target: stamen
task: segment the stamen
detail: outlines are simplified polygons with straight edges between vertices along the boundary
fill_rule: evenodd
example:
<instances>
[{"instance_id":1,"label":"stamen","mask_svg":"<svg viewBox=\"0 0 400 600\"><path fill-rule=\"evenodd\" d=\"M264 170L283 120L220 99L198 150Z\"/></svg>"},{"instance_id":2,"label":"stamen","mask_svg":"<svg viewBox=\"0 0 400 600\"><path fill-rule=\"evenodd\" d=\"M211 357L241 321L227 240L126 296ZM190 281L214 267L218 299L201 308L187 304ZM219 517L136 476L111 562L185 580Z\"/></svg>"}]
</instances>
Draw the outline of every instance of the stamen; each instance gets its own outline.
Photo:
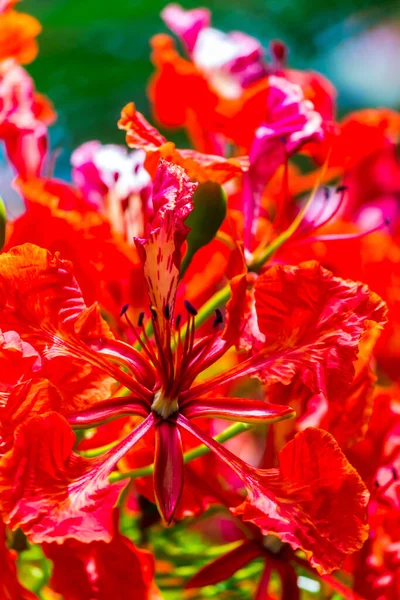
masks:
<instances>
[{"instance_id":1,"label":"stamen","mask_svg":"<svg viewBox=\"0 0 400 600\"><path fill-rule=\"evenodd\" d=\"M215 328L219 325L223 323L223 317L221 312L219 308L215 309L215 316L212 327Z\"/></svg>"},{"instance_id":2,"label":"stamen","mask_svg":"<svg viewBox=\"0 0 400 600\"><path fill-rule=\"evenodd\" d=\"M142 328L143 326L145 314L144 311L142 311L139 316L138 321L138 327Z\"/></svg>"},{"instance_id":3,"label":"stamen","mask_svg":"<svg viewBox=\"0 0 400 600\"><path fill-rule=\"evenodd\" d=\"M337 203L332 212L328 212L327 216L320 221L318 220L321 218L321 214L319 214L318 218L314 219L314 224L313 228L316 229L322 227L328 223L333 220L333 219L337 214L340 210L343 205L344 200L345 196L345 192L347 191L347 186L342 185L336 188L336 194L340 194L340 197ZM322 212L323 215L325 207Z\"/></svg>"},{"instance_id":4,"label":"stamen","mask_svg":"<svg viewBox=\"0 0 400 600\"><path fill-rule=\"evenodd\" d=\"M393 465L391 471L392 469L393 480L396 481L398 480L398 475L397 471Z\"/></svg>"},{"instance_id":5,"label":"stamen","mask_svg":"<svg viewBox=\"0 0 400 600\"><path fill-rule=\"evenodd\" d=\"M184 300L184 305L187 311L191 316L195 316L198 314L196 309L194 307L188 300Z\"/></svg>"},{"instance_id":6,"label":"stamen","mask_svg":"<svg viewBox=\"0 0 400 600\"><path fill-rule=\"evenodd\" d=\"M178 314L176 318L175 325L175 329L178 330L179 330L181 322L182 316L181 314Z\"/></svg>"},{"instance_id":7,"label":"stamen","mask_svg":"<svg viewBox=\"0 0 400 600\"><path fill-rule=\"evenodd\" d=\"M168 304L166 304L164 308L164 315L165 319L169 321L170 319L171 314L170 313L170 309Z\"/></svg>"},{"instance_id":8,"label":"stamen","mask_svg":"<svg viewBox=\"0 0 400 600\"><path fill-rule=\"evenodd\" d=\"M368 230L355 233L341 234L330 234L312 237L307 238L296 241L292 244L301 245L307 243L311 243L319 241L325 242L334 241L345 241L359 239L371 234L382 229L388 225L386 218L381 224L374 227Z\"/></svg>"},{"instance_id":9,"label":"stamen","mask_svg":"<svg viewBox=\"0 0 400 600\"><path fill-rule=\"evenodd\" d=\"M120 317L124 316L127 311L129 308L129 304L125 304L122 308L120 312Z\"/></svg>"},{"instance_id":10,"label":"stamen","mask_svg":"<svg viewBox=\"0 0 400 600\"><path fill-rule=\"evenodd\" d=\"M152 318L155 322L157 319L157 314L156 310L154 306L150 305L150 307L149 307L151 312Z\"/></svg>"}]
</instances>

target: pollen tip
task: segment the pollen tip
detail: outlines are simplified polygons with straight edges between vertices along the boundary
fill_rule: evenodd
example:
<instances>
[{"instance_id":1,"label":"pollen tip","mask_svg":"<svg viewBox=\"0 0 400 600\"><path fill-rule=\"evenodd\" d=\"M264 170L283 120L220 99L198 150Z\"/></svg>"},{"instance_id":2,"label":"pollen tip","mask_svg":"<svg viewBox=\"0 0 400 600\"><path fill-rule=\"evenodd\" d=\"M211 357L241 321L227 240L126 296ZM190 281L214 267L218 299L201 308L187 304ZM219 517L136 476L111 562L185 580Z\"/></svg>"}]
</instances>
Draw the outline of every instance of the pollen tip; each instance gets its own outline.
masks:
<instances>
[{"instance_id":1,"label":"pollen tip","mask_svg":"<svg viewBox=\"0 0 400 600\"><path fill-rule=\"evenodd\" d=\"M387 227L388 226L391 224L391 219L387 217L384 219L384 223Z\"/></svg>"},{"instance_id":2,"label":"pollen tip","mask_svg":"<svg viewBox=\"0 0 400 600\"><path fill-rule=\"evenodd\" d=\"M341 185L336 188L336 192L339 193L346 191L348 188L349 187L345 185Z\"/></svg>"},{"instance_id":3,"label":"pollen tip","mask_svg":"<svg viewBox=\"0 0 400 600\"><path fill-rule=\"evenodd\" d=\"M323 186L324 198L325 200L329 200L330 196L330 192L331 192L330 188L327 186Z\"/></svg>"},{"instance_id":4,"label":"pollen tip","mask_svg":"<svg viewBox=\"0 0 400 600\"><path fill-rule=\"evenodd\" d=\"M120 312L120 316L122 317L127 311L129 308L129 304L125 304L122 308Z\"/></svg>"},{"instance_id":5,"label":"pollen tip","mask_svg":"<svg viewBox=\"0 0 400 600\"><path fill-rule=\"evenodd\" d=\"M165 319L169 321L171 316L170 311L169 305L167 303L164 308L164 315Z\"/></svg>"},{"instance_id":6,"label":"pollen tip","mask_svg":"<svg viewBox=\"0 0 400 600\"><path fill-rule=\"evenodd\" d=\"M145 314L145 312L143 311L139 314L138 323L138 327L142 327L143 325Z\"/></svg>"},{"instance_id":7,"label":"pollen tip","mask_svg":"<svg viewBox=\"0 0 400 600\"><path fill-rule=\"evenodd\" d=\"M393 480L396 481L398 480L398 475L397 471L393 465L392 467L392 472Z\"/></svg>"},{"instance_id":8,"label":"pollen tip","mask_svg":"<svg viewBox=\"0 0 400 600\"><path fill-rule=\"evenodd\" d=\"M375 480L374 484L376 488L379 488L380 486L379 482L376 480Z\"/></svg>"},{"instance_id":9,"label":"pollen tip","mask_svg":"<svg viewBox=\"0 0 400 600\"><path fill-rule=\"evenodd\" d=\"M178 329L179 329L182 317L181 314L178 314L176 318L175 324L175 328Z\"/></svg>"},{"instance_id":10,"label":"pollen tip","mask_svg":"<svg viewBox=\"0 0 400 600\"><path fill-rule=\"evenodd\" d=\"M216 310L215 308L215 317L213 323L213 328L215 328L219 325L223 323L223 318L221 310L217 308Z\"/></svg>"},{"instance_id":11,"label":"pollen tip","mask_svg":"<svg viewBox=\"0 0 400 600\"><path fill-rule=\"evenodd\" d=\"M194 307L188 300L184 300L184 305L187 311L190 315L195 316L198 314L196 309Z\"/></svg>"},{"instance_id":12,"label":"pollen tip","mask_svg":"<svg viewBox=\"0 0 400 600\"><path fill-rule=\"evenodd\" d=\"M150 309L153 320L157 320L157 312L154 306L150 305Z\"/></svg>"}]
</instances>

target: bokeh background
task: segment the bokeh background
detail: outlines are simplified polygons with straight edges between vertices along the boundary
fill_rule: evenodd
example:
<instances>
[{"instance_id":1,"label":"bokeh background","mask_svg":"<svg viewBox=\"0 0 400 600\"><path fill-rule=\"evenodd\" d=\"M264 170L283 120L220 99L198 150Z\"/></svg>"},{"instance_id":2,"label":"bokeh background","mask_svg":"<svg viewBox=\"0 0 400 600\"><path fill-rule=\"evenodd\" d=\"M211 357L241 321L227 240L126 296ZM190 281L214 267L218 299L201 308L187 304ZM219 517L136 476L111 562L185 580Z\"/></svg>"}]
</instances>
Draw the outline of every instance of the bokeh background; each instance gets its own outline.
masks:
<instances>
[{"instance_id":1,"label":"bokeh background","mask_svg":"<svg viewBox=\"0 0 400 600\"><path fill-rule=\"evenodd\" d=\"M123 143L123 135L116 126L120 110L127 102L134 100L140 110L150 117L146 96L146 83L152 70L149 58L149 38L157 32L166 31L159 14L166 3L154 0L25 0L17 9L35 15L44 26L40 39L40 55L28 69L34 78L38 90L48 95L54 103L58 114L58 122L52 129L52 146L62 150L57 163L57 174L69 178L69 155L74 147L90 139L99 139L104 142ZM267 49L270 39L279 38L286 42L290 51L290 65L296 68L316 69L328 76L338 89L340 114L360 107L384 105L400 109L400 0L219 0L198 3L184 0L183 7L207 6L213 12L213 26L226 31L241 30L258 37ZM168 134L179 142L179 134Z\"/></svg>"}]
</instances>

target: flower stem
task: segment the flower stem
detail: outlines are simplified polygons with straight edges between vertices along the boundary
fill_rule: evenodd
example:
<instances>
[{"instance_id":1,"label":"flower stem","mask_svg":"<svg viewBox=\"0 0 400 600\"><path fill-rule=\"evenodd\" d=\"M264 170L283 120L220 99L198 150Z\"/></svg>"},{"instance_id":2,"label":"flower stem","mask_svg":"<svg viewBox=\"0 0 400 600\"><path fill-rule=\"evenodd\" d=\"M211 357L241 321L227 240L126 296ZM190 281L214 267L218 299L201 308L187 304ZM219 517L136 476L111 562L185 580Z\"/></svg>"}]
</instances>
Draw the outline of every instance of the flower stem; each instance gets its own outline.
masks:
<instances>
[{"instance_id":1,"label":"flower stem","mask_svg":"<svg viewBox=\"0 0 400 600\"><path fill-rule=\"evenodd\" d=\"M78 451L79 455L87 458L91 458L99 456L110 450L116 445L120 442L117 440L106 445L99 447L83 451Z\"/></svg>"},{"instance_id":2,"label":"flower stem","mask_svg":"<svg viewBox=\"0 0 400 600\"><path fill-rule=\"evenodd\" d=\"M152 475L154 468L154 464L151 464L144 467L123 473L115 472L110 475L109 479L111 483L123 480L128 478L133 479ZM214 440L219 443L223 443L251 428L251 424L235 423L223 432L214 437ZM185 453L183 457L185 464L210 452L209 448L202 444Z\"/></svg>"}]
</instances>

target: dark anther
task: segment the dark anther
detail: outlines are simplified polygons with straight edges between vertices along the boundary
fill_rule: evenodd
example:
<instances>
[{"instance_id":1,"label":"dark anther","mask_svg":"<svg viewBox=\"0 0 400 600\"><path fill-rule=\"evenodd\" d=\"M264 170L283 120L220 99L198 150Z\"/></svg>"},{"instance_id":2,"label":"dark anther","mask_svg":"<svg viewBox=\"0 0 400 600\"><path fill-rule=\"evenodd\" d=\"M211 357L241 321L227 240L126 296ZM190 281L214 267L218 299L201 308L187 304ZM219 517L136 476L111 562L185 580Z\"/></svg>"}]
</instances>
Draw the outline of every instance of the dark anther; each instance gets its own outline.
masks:
<instances>
[{"instance_id":1,"label":"dark anther","mask_svg":"<svg viewBox=\"0 0 400 600\"><path fill-rule=\"evenodd\" d=\"M398 475L397 471L393 465L391 469L392 471L393 480L396 481L398 480Z\"/></svg>"},{"instance_id":2,"label":"dark anther","mask_svg":"<svg viewBox=\"0 0 400 600\"><path fill-rule=\"evenodd\" d=\"M325 200L329 200L330 196L330 188L328 186L324 186L323 189L324 194L324 198Z\"/></svg>"},{"instance_id":3,"label":"dark anther","mask_svg":"<svg viewBox=\"0 0 400 600\"><path fill-rule=\"evenodd\" d=\"M178 314L176 318L175 325L175 329L177 329L178 330L180 326L182 316L180 315L182 314Z\"/></svg>"},{"instance_id":4,"label":"dark anther","mask_svg":"<svg viewBox=\"0 0 400 600\"><path fill-rule=\"evenodd\" d=\"M341 185L336 188L336 193L340 193L346 191L348 188L349 187L345 185Z\"/></svg>"},{"instance_id":5,"label":"dark anther","mask_svg":"<svg viewBox=\"0 0 400 600\"><path fill-rule=\"evenodd\" d=\"M223 317L221 312L220 309L217 308L215 311L215 316L213 324L213 328L214 328L223 323Z\"/></svg>"},{"instance_id":6,"label":"dark anther","mask_svg":"<svg viewBox=\"0 0 400 600\"><path fill-rule=\"evenodd\" d=\"M391 222L391 219L389 218L385 218L384 222L386 226L389 226Z\"/></svg>"},{"instance_id":7,"label":"dark anther","mask_svg":"<svg viewBox=\"0 0 400 600\"><path fill-rule=\"evenodd\" d=\"M141 312L139 315L138 322L138 327L142 327L143 325L145 314L145 312Z\"/></svg>"},{"instance_id":8,"label":"dark anther","mask_svg":"<svg viewBox=\"0 0 400 600\"><path fill-rule=\"evenodd\" d=\"M379 489L380 485L377 480L376 482L375 480L374 484L377 489L378 487Z\"/></svg>"},{"instance_id":9,"label":"dark anther","mask_svg":"<svg viewBox=\"0 0 400 600\"><path fill-rule=\"evenodd\" d=\"M198 314L196 309L193 306L188 300L184 300L184 305L186 309L190 315L195 316Z\"/></svg>"},{"instance_id":10,"label":"dark anther","mask_svg":"<svg viewBox=\"0 0 400 600\"><path fill-rule=\"evenodd\" d=\"M284 144L286 145L287 141L287 138L286 137L282 135L281 137L280 135L280 141Z\"/></svg>"},{"instance_id":11,"label":"dark anther","mask_svg":"<svg viewBox=\"0 0 400 600\"><path fill-rule=\"evenodd\" d=\"M122 317L127 311L129 309L129 305L127 304L125 304L122 308L120 312L120 316Z\"/></svg>"},{"instance_id":12,"label":"dark anther","mask_svg":"<svg viewBox=\"0 0 400 600\"><path fill-rule=\"evenodd\" d=\"M164 315L166 320L169 320L171 315L170 314L170 309L168 304L166 304L164 308Z\"/></svg>"},{"instance_id":13,"label":"dark anther","mask_svg":"<svg viewBox=\"0 0 400 600\"><path fill-rule=\"evenodd\" d=\"M156 320L157 320L157 313L155 308L153 307L155 306L150 305L150 309L152 316L153 319Z\"/></svg>"}]
</instances>

